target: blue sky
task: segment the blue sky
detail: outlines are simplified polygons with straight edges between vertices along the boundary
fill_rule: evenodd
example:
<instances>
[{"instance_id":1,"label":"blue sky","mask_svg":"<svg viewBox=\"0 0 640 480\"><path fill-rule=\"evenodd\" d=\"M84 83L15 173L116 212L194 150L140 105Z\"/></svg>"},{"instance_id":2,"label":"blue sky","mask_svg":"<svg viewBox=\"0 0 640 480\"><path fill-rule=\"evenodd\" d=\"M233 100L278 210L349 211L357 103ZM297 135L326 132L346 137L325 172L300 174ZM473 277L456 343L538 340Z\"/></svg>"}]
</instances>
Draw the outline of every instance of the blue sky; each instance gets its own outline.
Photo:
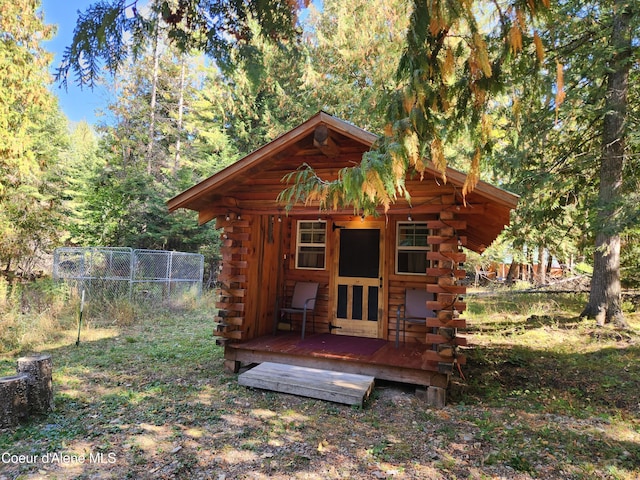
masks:
<instances>
[{"instance_id":1,"label":"blue sky","mask_svg":"<svg viewBox=\"0 0 640 480\"><path fill-rule=\"evenodd\" d=\"M60 63L64 49L70 45L78 15L78 10L84 12L88 6L97 0L41 0L46 24L57 25L57 34L52 40L44 43L44 48L56 55L52 64L52 74ZM96 124L95 110L100 108L104 109L108 98L108 91L103 88L96 88L92 90L88 88L81 89L74 84L70 77L67 91L56 84L52 85L51 90L58 96L61 109L72 122L84 120L91 124Z\"/></svg>"},{"instance_id":2,"label":"blue sky","mask_svg":"<svg viewBox=\"0 0 640 480\"><path fill-rule=\"evenodd\" d=\"M84 12L91 5L99 0L42 0L42 9L44 13L45 23L57 26L57 33L53 39L43 44L44 48L55 55L51 68L52 75L60 64L65 48L70 45L78 16L78 11ZM58 96L60 107L70 121L75 122L85 120L92 125L101 120L96 115L96 110L100 109L104 110L108 102L109 92L107 88L97 87L92 90L87 87L81 89L73 83L73 78L69 78L67 91L55 83L50 89ZM322 9L322 0L314 0L315 7ZM106 83L110 81L109 77L105 77ZM303 12L303 16L307 13Z\"/></svg>"}]
</instances>

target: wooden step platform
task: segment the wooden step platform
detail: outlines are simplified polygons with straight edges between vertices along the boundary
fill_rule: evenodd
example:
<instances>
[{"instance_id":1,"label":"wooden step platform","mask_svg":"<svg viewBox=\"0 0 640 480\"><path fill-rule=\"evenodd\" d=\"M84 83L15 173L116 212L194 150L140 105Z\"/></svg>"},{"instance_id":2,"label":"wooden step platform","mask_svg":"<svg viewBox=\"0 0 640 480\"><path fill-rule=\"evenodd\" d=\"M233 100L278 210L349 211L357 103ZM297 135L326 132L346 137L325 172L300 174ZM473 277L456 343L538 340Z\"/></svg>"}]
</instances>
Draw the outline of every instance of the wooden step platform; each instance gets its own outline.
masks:
<instances>
[{"instance_id":1,"label":"wooden step platform","mask_svg":"<svg viewBox=\"0 0 640 480\"><path fill-rule=\"evenodd\" d=\"M374 383L374 377L356 374L347 373L269 362L265 362L239 375L238 380L240 385L275 391L351 405L362 405L373 389Z\"/></svg>"}]
</instances>

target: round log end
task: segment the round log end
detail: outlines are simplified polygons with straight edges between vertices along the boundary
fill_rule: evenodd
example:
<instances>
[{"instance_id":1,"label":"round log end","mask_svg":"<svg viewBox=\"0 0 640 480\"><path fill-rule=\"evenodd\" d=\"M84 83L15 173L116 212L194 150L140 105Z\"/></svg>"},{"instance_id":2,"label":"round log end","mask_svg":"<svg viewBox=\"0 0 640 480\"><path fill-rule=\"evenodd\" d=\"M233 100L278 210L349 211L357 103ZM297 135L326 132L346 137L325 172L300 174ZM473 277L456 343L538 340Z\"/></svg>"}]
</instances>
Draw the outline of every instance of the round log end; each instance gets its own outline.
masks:
<instances>
[{"instance_id":1,"label":"round log end","mask_svg":"<svg viewBox=\"0 0 640 480\"><path fill-rule=\"evenodd\" d=\"M19 358L17 362L17 372L28 375L28 403L30 413L39 414L46 414L53 409L52 362L51 355L47 354L35 354Z\"/></svg>"},{"instance_id":2,"label":"round log end","mask_svg":"<svg viewBox=\"0 0 640 480\"><path fill-rule=\"evenodd\" d=\"M29 376L25 373L6 377L0 377L0 427L11 427L16 425L21 421L27 418L28 414L28 388Z\"/></svg>"}]
</instances>

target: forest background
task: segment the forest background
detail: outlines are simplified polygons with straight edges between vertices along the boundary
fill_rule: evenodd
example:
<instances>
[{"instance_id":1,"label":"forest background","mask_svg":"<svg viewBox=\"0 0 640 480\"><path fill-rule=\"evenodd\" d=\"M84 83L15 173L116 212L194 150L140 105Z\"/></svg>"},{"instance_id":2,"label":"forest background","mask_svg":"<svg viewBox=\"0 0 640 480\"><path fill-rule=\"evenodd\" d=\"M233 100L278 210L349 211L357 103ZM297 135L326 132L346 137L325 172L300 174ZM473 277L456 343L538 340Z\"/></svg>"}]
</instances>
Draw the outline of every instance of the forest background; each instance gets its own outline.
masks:
<instances>
[{"instance_id":1,"label":"forest background","mask_svg":"<svg viewBox=\"0 0 640 480\"><path fill-rule=\"evenodd\" d=\"M294 37L274 43L261 34L258 20L247 19L250 41L244 48L225 51L224 63L176 46L170 23L147 34L135 57L128 57L113 70L110 65L91 64L91 81L99 68L112 70L104 78L113 96L99 124L69 124L50 89L52 55L43 49L43 42L55 34L55 27L45 24L38 0L0 1L0 72L0 267L6 275L32 278L49 267L47 256L58 246L120 246L200 252L206 256L209 273L217 271L219 238L214 224L198 225L193 212L167 213L165 201L278 136L322 110L382 136L398 89L398 63L405 52L413 2L398 0L379 2L357 0L347 3L330 0L308 6ZM588 272L592 262L600 173L596 165L602 148L599 128L605 113L603 92L610 53L610 2L567 2L553 6L553 14L539 20L522 56L554 74L533 79L526 61L509 65L511 82L492 96L481 125L488 147L479 165L468 162L476 147L471 133L459 130L456 141L445 144L443 154L448 164L464 171L475 170L485 180L522 196L510 227L476 264L485 264L510 258L519 263L546 263L551 256L572 269ZM622 240L621 275L625 287L640 285L640 230L637 205L640 188L640 83L638 79L638 39L634 37L628 94L623 196L618 206L622 213L615 227ZM486 51L504 48L504 39L496 37ZM481 18L490 26L497 11L489 9ZM508 45L519 45L513 37Z\"/></svg>"}]
</instances>

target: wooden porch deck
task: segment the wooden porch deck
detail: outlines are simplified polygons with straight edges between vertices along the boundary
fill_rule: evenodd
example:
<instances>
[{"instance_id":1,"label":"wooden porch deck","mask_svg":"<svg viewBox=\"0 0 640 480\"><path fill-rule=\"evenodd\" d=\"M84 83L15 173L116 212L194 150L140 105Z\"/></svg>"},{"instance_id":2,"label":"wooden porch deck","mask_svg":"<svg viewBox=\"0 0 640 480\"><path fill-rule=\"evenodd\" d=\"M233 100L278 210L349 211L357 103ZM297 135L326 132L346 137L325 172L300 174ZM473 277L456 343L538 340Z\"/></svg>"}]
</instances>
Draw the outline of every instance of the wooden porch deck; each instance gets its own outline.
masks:
<instances>
[{"instance_id":1,"label":"wooden porch deck","mask_svg":"<svg viewBox=\"0 0 640 480\"><path fill-rule=\"evenodd\" d=\"M395 342L378 340L379 345L371 345L372 339L337 335L321 334L308 335L303 342L300 338L300 333L287 333L269 335L238 343L229 343L225 345L225 359L229 362L234 362L235 370L239 364L270 362L372 376L378 379L418 385L446 388L448 384L448 375L438 372L438 364L429 358L424 346L413 344L400 344L399 348L395 348ZM345 342L349 343L350 349L344 348Z\"/></svg>"}]
</instances>

